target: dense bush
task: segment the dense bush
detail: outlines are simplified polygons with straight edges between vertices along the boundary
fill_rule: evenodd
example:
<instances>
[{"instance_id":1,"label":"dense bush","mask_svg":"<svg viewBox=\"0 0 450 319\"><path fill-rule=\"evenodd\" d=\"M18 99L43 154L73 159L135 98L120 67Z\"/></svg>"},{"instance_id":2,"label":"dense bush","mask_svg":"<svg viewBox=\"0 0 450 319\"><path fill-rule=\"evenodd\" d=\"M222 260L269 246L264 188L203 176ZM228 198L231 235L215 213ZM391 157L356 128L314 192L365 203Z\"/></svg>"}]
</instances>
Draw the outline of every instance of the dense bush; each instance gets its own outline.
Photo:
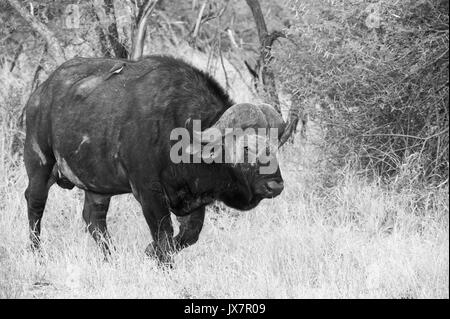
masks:
<instances>
[{"instance_id":1,"label":"dense bush","mask_svg":"<svg viewBox=\"0 0 450 319\"><path fill-rule=\"evenodd\" d=\"M337 165L347 162L350 156L356 156L365 167L374 168L383 175L391 176L405 170L407 164L411 178L421 179L425 178L440 182L448 179L448 134L449 118L448 101L449 21L447 0L398 1L384 0L375 3L359 0L342 0L332 1L303 0L290 2L297 16L288 31L290 40L277 53L277 72L283 85L307 105L310 113L323 127L327 152Z\"/></svg>"}]
</instances>

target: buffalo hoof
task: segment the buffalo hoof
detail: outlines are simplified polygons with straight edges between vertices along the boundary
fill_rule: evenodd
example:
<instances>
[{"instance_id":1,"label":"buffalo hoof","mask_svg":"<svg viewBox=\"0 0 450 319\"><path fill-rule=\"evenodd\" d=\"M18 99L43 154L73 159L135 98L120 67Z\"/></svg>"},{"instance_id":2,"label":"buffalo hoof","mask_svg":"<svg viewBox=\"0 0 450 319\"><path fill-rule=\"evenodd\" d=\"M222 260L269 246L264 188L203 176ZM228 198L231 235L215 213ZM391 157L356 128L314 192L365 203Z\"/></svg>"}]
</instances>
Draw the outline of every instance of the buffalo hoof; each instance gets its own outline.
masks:
<instances>
[{"instance_id":1,"label":"buffalo hoof","mask_svg":"<svg viewBox=\"0 0 450 319\"><path fill-rule=\"evenodd\" d=\"M27 250L33 254L37 259L37 261L42 262L44 258L44 254L41 247L40 243L38 244L37 244L34 242L33 242L28 245L27 246Z\"/></svg>"},{"instance_id":2,"label":"buffalo hoof","mask_svg":"<svg viewBox=\"0 0 450 319\"><path fill-rule=\"evenodd\" d=\"M173 262L174 264L173 258L170 253L166 252L164 252L159 248L158 248L154 242L153 242L149 244L145 250L145 253L149 258L156 259L159 267L173 269Z\"/></svg>"}]
</instances>

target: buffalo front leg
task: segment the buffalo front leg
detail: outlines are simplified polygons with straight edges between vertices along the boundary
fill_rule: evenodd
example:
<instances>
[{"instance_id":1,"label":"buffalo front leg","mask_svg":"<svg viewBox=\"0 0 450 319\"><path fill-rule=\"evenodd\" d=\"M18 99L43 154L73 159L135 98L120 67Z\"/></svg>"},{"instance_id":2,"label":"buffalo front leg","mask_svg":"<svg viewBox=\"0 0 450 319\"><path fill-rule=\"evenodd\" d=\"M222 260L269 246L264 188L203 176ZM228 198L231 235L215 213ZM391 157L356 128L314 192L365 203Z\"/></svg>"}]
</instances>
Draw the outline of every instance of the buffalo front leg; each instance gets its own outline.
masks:
<instances>
[{"instance_id":1,"label":"buffalo front leg","mask_svg":"<svg viewBox=\"0 0 450 319\"><path fill-rule=\"evenodd\" d=\"M177 250L181 250L197 242L198 238L203 226L205 214L205 208L203 207L196 210L190 214L186 216L177 216L177 219L180 223L179 233L174 238Z\"/></svg>"},{"instance_id":2,"label":"buffalo front leg","mask_svg":"<svg viewBox=\"0 0 450 319\"><path fill-rule=\"evenodd\" d=\"M172 256L175 250L175 247L173 239L173 228L169 210L161 194L150 192L152 194L147 194L144 196L140 196L140 201L143 211L144 216L148 225L154 242L147 246L145 253L149 256L156 257L161 264L166 265L171 265L173 261Z\"/></svg>"},{"instance_id":3,"label":"buffalo front leg","mask_svg":"<svg viewBox=\"0 0 450 319\"><path fill-rule=\"evenodd\" d=\"M110 195L106 195L94 193L89 191L85 191L85 198L83 212L83 218L87 225L87 229L92 236L96 242L101 248L105 255L109 254L109 245L111 240L107 228L106 219L111 197Z\"/></svg>"}]
</instances>

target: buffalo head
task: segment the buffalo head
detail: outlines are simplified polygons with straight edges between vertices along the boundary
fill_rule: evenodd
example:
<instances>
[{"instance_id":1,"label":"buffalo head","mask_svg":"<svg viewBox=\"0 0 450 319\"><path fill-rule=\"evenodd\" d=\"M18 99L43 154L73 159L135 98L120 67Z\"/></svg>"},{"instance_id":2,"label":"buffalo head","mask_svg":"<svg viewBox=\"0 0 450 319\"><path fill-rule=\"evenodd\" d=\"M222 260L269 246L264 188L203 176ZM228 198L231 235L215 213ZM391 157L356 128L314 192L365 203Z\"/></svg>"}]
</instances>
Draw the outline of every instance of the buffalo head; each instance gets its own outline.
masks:
<instances>
[{"instance_id":1,"label":"buffalo head","mask_svg":"<svg viewBox=\"0 0 450 319\"><path fill-rule=\"evenodd\" d=\"M235 183L230 189L223 190L219 195L219 199L229 206L237 209L246 210L255 207L262 199L277 197L282 191L284 186L276 155L279 144L278 139L283 133L285 124L281 116L274 108L267 104L256 105L247 103L233 105L221 116L213 126L202 131L194 131L193 143L189 146L189 153L199 156L207 163L219 163L226 166Z\"/></svg>"}]
</instances>

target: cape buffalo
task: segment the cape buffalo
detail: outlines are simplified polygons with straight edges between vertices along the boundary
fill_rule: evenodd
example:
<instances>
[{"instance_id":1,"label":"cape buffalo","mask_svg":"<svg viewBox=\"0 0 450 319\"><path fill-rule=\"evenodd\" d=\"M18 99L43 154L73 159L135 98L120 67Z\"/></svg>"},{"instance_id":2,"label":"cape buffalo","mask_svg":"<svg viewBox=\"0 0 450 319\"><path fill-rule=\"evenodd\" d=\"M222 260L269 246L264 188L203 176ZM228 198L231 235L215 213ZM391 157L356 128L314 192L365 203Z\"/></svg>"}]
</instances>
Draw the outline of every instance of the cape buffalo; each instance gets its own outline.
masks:
<instances>
[{"instance_id":1,"label":"cape buffalo","mask_svg":"<svg viewBox=\"0 0 450 319\"><path fill-rule=\"evenodd\" d=\"M241 162L237 163L207 162L203 159L198 163L174 163L170 157L171 147L176 143L169 138L173 128L189 127L193 120L200 120L204 131L195 133L213 143L208 133L213 127L222 132L226 128L277 128L281 134L285 125L280 115L269 105L235 104L210 75L179 59L165 56L149 56L137 61L101 58L77 58L67 61L51 74L32 94L26 106L26 136L24 158L29 181L25 194L27 202L30 236L33 248L38 248L42 217L49 189L55 182L63 188L78 187L86 192L82 215L93 238L107 251L110 237L107 231L106 218L111 196L131 192L140 204L154 240L147 248L146 252L155 256L162 262L171 262L172 253L196 242L203 224L206 205L218 200L231 207L241 210L253 209L263 198L272 198L280 194L284 186L279 167L272 174L260 174L261 163ZM174 213L180 221L180 232L174 238L170 212ZM223 138L215 139L214 144L226 149ZM184 150L194 157L195 147ZM200 150L206 146L201 142Z\"/></svg>"}]
</instances>

